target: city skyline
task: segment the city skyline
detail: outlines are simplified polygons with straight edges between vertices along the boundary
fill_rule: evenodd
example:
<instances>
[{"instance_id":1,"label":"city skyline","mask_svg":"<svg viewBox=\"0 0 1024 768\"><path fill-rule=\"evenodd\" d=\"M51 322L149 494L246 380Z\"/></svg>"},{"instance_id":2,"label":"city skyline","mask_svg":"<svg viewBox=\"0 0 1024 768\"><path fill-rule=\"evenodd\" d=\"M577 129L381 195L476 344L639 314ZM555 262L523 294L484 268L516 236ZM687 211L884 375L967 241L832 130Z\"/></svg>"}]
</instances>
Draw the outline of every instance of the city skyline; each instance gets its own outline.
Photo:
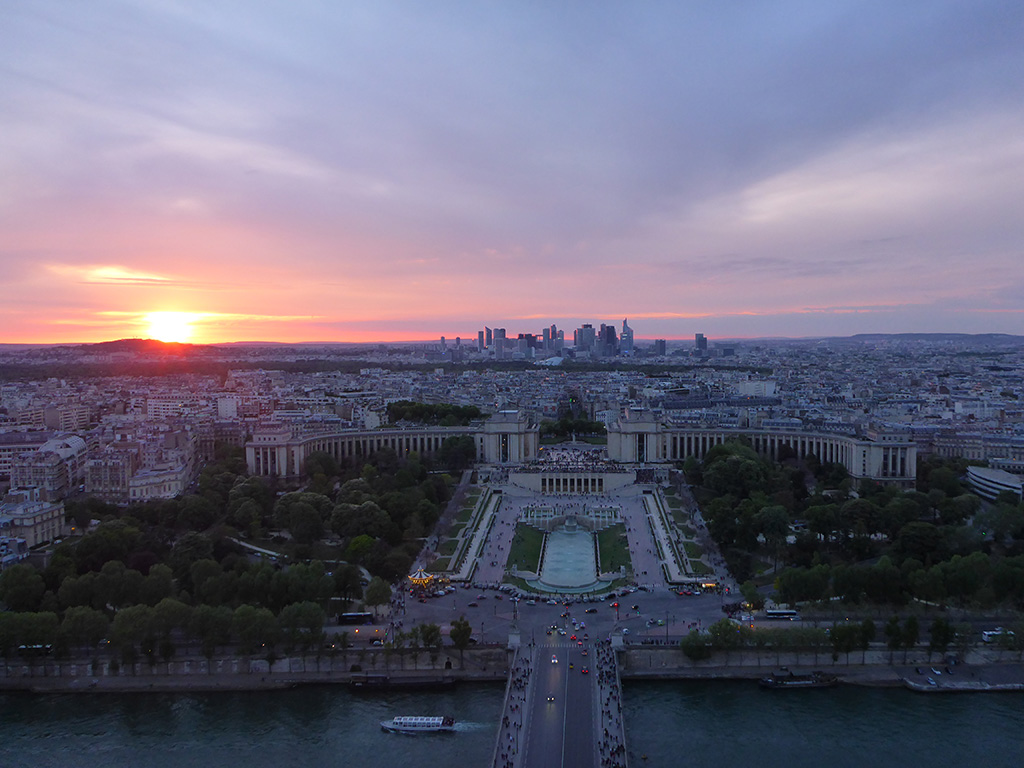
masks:
<instances>
[{"instance_id":1,"label":"city skyline","mask_svg":"<svg viewBox=\"0 0 1024 768\"><path fill-rule=\"evenodd\" d=\"M945 2L744 5L583 3L492 6L392 2L363 6L99 2L82 5L15 1L0 8L0 205L1 343L66 343L144 337L200 343L239 341L425 341L460 334L470 344L483 323L527 332L630 319L639 340L846 336L861 333L1020 333L1024 308L1020 244L1024 239L1024 6L993 0L967 5Z\"/></svg>"}]
</instances>

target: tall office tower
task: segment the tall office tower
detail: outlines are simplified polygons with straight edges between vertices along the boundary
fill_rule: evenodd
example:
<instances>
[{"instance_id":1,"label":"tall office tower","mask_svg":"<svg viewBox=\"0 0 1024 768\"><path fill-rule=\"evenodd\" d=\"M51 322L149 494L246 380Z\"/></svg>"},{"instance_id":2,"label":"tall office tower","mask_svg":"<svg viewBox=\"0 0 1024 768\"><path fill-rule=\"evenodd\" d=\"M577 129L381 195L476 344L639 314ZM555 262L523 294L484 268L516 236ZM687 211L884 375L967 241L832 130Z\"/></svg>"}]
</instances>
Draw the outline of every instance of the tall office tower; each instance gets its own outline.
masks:
<instances>
[{"instance_id":1,"label":"tall office tower","mask_svg":"<svg viewBox=\"0 0 1024 768\"><path fill-rule=\"evenodd\" d=\"M542 350L549 350L551 347L551 332L550 328L544 328L542 332Z\"/></svg>"},{"instance_id":2,"label":"tall office tower","mask_svg":"<svg viewBox=\"0 0 1024 768\"><path fill-rule=\"evenodd\" d=\"M555 324L553 324L549 327L550 337L553 343L559 336L559 332ZM564 334L562 334L562 338L564 339Z\"/></svg>"},{"instance_id":3,"label":"tall office tower","mask_svg":"<svg viewBox=\"0 0 1024 768\"><path fill-rule=\"evenodd\" d=\"M660 356L666 355L667 351L667 343L665 339L658 339L654 341L653 350L654 354Z\"/></svg>"},{"instance_id":4,"label":"tall office tower","mask_svg":"<svg viewBox=\"0 0 1024 768\"><path fill-rule=\"evenodd\" d=\"M461 337L457 336L455 339L455 347L457 348L461 348Z\"/></svg>"},{"instance_id":5,"label":"tall office tower","mask_svg":"<svg viewBox=\"0 0 1024 768\"><path fill-rule=\"evenodd\" d=\"M556 336L553 341L554 347L552 347L556 350L563 350L565 341L564 331L558 330Z\"/></svg>"},{"instance_id":6,"label":"tall office tower","mask_svg":"<svg viewBox=\"0 0 1024 768\"><path fill-rule=\"evenodd\" d=\"M578 351L593 351L595 346L595 330L591 324L585 324L577 330L575 346Z\"/></svg>"},{"instance_id":7,"label":"tall office tower","mask_svg":"<svg viewBox=\"0 0 1024 768\"><path fill-rule=\"evenodd\" d=\"M493 343L496 359L504 359L506 351L505 346L505 337L506 333L504 328L496 328L493 332Z\"/></svg>"},{"instance_id":8,"label":"tall office tower","mask_svg":"<svg viewBox=\"0 0 1024 768\"><path fill-rule=\"evenodd\" d=\"M485 336L485 347L489 348L493 345L492 329L486 326L484 330Z\"/></svg>"},{"instance_id":9,"label":"tall office tower","mask_svg":"<svg viewBox=\"0 0 1024 768\"><path fill-rule=\"evenodd\" d=\"M610 357L616 355L618 347L618 338L614 327L601 323L597 346L600 355L604 357Z\"/></svg>"},{"instance_id":10,"label":"tall office tower","mask_svg":"<svg viewBox=\"0 0 1024 768\"><path fill-rule=\"evenodd\" d=\"M446 343L446 339L443 335L440 338L440 349L443 354L445 352L447 348Z\"/></svg>"},{"instance_id":11,"label":"tall office tower","mask_svg":"<svg viewBox=\"0 0 1024 768\"><path fill-rule=\"evenodd\" d=\"M619 346L621 355L633 355L633 331L628 325L627 319L623 319L622 329Z\"/></svg>"},{"instance_id":12,"label":"tall office tower","mask_svg":"<svg viewBox=\"0 0 1024 768\"><path fill-rule=\"evenodd\" d=\"M695 336L695 346L697 353L702 355L707 352L708 347L707 340L704 334L698 332Z\"/></svg>"},{"instance_id":13,"label":"tall office tower","mask_svg":"<svg viewBox=\"0 0 1024 768\"><path fill-rule=\"evenodd\" d=\"M478 352L483 352L485 348L485 339L484 330L479 330L477 336L477 346Z\"/></svg>"}]
</instances>

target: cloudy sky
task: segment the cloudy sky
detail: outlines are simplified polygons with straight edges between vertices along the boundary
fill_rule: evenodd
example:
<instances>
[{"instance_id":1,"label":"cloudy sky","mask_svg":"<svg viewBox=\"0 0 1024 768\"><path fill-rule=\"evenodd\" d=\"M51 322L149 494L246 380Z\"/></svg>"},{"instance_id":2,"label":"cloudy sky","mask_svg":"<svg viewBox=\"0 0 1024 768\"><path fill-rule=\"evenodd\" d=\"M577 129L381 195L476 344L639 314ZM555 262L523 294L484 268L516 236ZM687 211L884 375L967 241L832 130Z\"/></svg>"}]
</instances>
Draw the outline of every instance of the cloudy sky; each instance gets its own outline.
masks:
<instances>
[{"instance_id":1,"label":"cloudy sky","mask_svg":"<svg viewBox=\"0 0 1024 768\"><path fill-rule=\"evenodd\" d=\"M188 320L192 340L378 340L470 336L485 325L521 332L629 319L639 338L845 335L863 332L1024 332L1024 4L1017 0L684 1L304 2L129 0L7 0L0 5L0 342L90 341L150 335Z\"/></svg>"}]
</instances>

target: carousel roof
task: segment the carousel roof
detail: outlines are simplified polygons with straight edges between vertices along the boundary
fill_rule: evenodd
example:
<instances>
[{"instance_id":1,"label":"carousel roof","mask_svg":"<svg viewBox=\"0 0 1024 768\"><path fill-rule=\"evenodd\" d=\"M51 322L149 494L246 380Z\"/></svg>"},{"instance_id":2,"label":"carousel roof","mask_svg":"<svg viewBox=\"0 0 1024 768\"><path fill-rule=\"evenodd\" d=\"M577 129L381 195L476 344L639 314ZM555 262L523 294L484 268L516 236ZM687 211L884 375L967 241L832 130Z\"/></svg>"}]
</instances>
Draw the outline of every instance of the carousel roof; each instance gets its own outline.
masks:
<instances>
[{"instance_id":1,"label":"carousel roof","mask_svg":"<svg viewBox=\"0 0 1024 768\"><path fill-rule=\"evenodd\" d=\"M408 577L412 581L417 584L422 583L429 583L434 577L433 575L428 573L421 567Z\"/></svg>"}]
</instances>

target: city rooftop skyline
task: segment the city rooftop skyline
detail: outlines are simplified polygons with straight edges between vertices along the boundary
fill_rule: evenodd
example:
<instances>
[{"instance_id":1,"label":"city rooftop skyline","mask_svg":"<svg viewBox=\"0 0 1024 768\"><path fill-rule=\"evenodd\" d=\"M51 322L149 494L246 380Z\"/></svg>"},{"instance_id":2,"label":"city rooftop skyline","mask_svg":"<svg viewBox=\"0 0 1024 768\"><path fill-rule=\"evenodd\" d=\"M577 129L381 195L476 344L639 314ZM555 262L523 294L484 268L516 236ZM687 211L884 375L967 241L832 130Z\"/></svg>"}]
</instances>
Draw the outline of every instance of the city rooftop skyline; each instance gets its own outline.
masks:
<instances>
[{"instance_id":1,"label":"city rooftop skyline","mask_svg":"<svg viewBox=\"0 0 1024 768\"><path fill-rule=\"evenodd\" d=\"M79 4L17 0L0 6L0 276L0 343L88 342L140 336L201 343L236 341L406 341L470 335L484 325L526 331L629 319L638 340L842 336L864 333L1020 333L1024 323L1024 77L1024 6L1016 2L784 2L772 4L620 3L499 4L386 2L342 5L106 1Z\"/></svg>"}]
</instances>

